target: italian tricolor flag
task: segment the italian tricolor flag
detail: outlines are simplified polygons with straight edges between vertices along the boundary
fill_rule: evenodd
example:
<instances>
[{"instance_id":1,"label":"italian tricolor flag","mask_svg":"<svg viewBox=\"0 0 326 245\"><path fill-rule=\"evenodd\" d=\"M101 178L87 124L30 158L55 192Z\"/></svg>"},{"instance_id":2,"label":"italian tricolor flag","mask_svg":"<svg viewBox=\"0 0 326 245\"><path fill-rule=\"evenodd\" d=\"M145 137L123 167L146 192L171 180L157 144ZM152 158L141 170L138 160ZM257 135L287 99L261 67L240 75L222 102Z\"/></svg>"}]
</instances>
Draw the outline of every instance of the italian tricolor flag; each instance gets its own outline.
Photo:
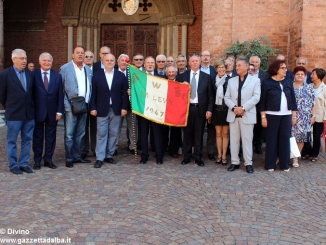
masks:
<instances>
[{"instance_id":1,"label":"italian tricolor flag","mask_svg":"<svg viewBox=\"0 0 326 245\"><path fill-rule=\"evenodd\" d=\"M132 112L157 123L173 126L187 126L187 121L189 106L189 100L190 86L187 84L182 84L178 82L167 80L161 77L153 76L141 71L134 66L128 64L129 74L129 78L131 93L131 100Z\"/></svg>"}]
</instances>

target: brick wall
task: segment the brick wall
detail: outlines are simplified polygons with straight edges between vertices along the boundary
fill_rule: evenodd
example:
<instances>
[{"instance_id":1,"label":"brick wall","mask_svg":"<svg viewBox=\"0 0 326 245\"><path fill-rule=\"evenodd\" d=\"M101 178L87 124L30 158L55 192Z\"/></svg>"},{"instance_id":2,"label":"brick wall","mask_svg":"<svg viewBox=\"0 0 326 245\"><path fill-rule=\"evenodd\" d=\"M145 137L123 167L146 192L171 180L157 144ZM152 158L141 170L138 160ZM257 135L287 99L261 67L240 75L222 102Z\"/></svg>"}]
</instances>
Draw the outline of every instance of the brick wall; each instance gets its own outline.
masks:
<instances>
[{"instance_id":1,"label":"brick wall","mask_svg":"<svg viewBox=\"0 0 326 245\"><path fill-rule=\"evenodd\" d=\"M29 63L30 62L34 62L37 68L39 67L38 62L39 55L43 52L47 52L51 53L54 59L53 65L53 69L58 70L62 64L67 63L67 35L68 33L67 28L62 26L60 17L61 17L63 6L64 0L57 0L53 1L49 1L48 11L46 17L46 22L47 22L45 31L35 32L5 32L4 45L5 49L5 61L4 63L6 68L12 65L11 58L11 54L12 50L16 48L20 48L24 49L27 53Z\"/></svg>"},{"instance_id":2,"label":"brick wall","mask_svg":"<svg viewBox=\"0 0 326 245\"><path fill-rule=\"evenodd\" d=\"M201 52L202 44L201 46L202 40L202 20L203 14L202 16L203 10L203 3L207 0L193 0L194 12L196 16L193 25L189 26L188 27L188 38L187 36L188 41L187 56L191 54L197 53L197 54Z\"/></svg>"}]
</instances>

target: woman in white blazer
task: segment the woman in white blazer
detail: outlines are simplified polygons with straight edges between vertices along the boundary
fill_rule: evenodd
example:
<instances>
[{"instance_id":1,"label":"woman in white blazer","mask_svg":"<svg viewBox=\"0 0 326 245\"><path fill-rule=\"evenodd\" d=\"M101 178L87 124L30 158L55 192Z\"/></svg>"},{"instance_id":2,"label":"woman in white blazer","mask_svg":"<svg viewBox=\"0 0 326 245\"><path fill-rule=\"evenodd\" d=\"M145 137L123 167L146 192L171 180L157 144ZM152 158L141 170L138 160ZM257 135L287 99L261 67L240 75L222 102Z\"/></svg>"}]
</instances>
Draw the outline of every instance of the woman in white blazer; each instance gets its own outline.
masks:
<instances>
[{"instance_id":1,"label":"woman in white blazer","mask_svg":"<svg viewBox=\"0 0 326 245\"><path fill-rule=\"evenodd\" d=\"M311 153L311 160L312 162L316 162L319 154L320 146L320 136L323 132L324 123L326 120L326 86L323 82L322 79L323 80L326 74L325 70L321 68L315 68L312 72L311 78L313 83L309 85L312 86L314 90L315 96L315 106L316 114L312 117L316 119L313 125L313 145Z\"/></svg>"}]
</instances>

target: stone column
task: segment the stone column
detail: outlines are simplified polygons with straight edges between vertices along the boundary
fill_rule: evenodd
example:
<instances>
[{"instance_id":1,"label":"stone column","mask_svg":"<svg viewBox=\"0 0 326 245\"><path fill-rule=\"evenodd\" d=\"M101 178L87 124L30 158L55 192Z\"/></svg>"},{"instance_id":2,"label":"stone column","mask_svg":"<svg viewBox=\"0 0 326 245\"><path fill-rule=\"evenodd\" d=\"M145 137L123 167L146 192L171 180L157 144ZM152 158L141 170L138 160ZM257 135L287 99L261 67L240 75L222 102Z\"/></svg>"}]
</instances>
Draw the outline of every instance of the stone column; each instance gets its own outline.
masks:
<instances>
[{"instance_id":1,"label":"stone column","mask_svg":"<svg viewBox=\"0 0 326 245\"><path fill-rule=\"evenodd\" d=\"M165 52L165 39L166 41L165 28L166 30L165 26L161 26L160 31L161 40L160 45L159 52L160 54L164 54Z\"/></svg>"},{"instance_id":2,"label":"stone column","mask_svg":"<svg viewBox=\"0 0 326 245\"><path fill-rule=\"evenodd\" d=\"M0 0L0 71L2 71L4 67L4 35L4 30L3 21L4 23L3 16L3 0ZM2 106L0 103L0 111Z\"/></svg>"},{"instance_id":3,"label":"stone column","mask_svg":"<svg viewBox=\"0 0 326 245\"><path fill-rule=\"evenodd\" d=\"M73 28L78 25L78 18L72 17L62 17L62 25L68 27L68 32L67 49L67 59L68 63L70 61L72 57L71 56L73 52L73 45L74 47L73 38Z\"/></svg>"},{"instance_id":4,"label":"stone column","mask_svg":"<svg viewBox=\"0 0 326 245\"><path fill-rule=\"evenodd\" d=\"M178 55L178 26L176 25L173 26L172 37L172 56L176 58Z\"/></svg>"},{"instance_id":5,"label":"stone column","mask_svg":"<svg viewBox=\"0 0 326 245\"><path fill-rule=\"evenodd\" d=\"M182 27L181 43L181 54L187 55L187 25L185 24L183 24Z\"/></svg>"},{"instance_id":6,"label":"stone column","mask_svg":"<svg viewBox=\"0 0 326 245\"><path fill-rule=\"evenodd\" d=\"M172 49L172 41L171 43L172 37L172 27L171 25L167 25L167 29L166 42L166 53L162 53L166 55L171 55L172 51L171 53Z\"/></svg>"},{"instance_id":7,"label":"stone column","mask_svg":"<svg viewBox=\"0 0 326 245\"><path fill-rule=\"evenodd\" d=\"M94 57L94 61L98 61L99 48L100 48L98 44L99 44L98 35L98 31L99 33L100 26L98 26L98 20L94 20L93 27L93 49Z\"/></svg>"}]
</instances>

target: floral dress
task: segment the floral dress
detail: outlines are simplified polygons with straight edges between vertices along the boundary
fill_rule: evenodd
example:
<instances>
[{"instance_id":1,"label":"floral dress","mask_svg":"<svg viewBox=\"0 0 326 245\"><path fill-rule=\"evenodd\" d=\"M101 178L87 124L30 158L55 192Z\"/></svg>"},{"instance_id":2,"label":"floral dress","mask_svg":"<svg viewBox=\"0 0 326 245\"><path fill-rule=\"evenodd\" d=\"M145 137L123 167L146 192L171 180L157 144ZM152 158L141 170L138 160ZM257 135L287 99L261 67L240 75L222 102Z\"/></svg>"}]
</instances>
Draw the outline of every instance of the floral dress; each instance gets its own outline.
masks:
<instances>
[{"instance_id":1,"label":"floral dress","mask_svg":"<svg viewBox=\"0 0 326 245\"><path fill-rule=\"evenodd\" d=\"M293 127L294 137L295 137L297 142L307 142L308 137L307 136L307 132L311 131L310 130L310 122L312 114L312 111L314 104L315 97L314 92L312 87L305 83L301 86L294 89L297 105L297 109L296 116L297 118L296 123Z\"/></svg>"}]
</instances>

